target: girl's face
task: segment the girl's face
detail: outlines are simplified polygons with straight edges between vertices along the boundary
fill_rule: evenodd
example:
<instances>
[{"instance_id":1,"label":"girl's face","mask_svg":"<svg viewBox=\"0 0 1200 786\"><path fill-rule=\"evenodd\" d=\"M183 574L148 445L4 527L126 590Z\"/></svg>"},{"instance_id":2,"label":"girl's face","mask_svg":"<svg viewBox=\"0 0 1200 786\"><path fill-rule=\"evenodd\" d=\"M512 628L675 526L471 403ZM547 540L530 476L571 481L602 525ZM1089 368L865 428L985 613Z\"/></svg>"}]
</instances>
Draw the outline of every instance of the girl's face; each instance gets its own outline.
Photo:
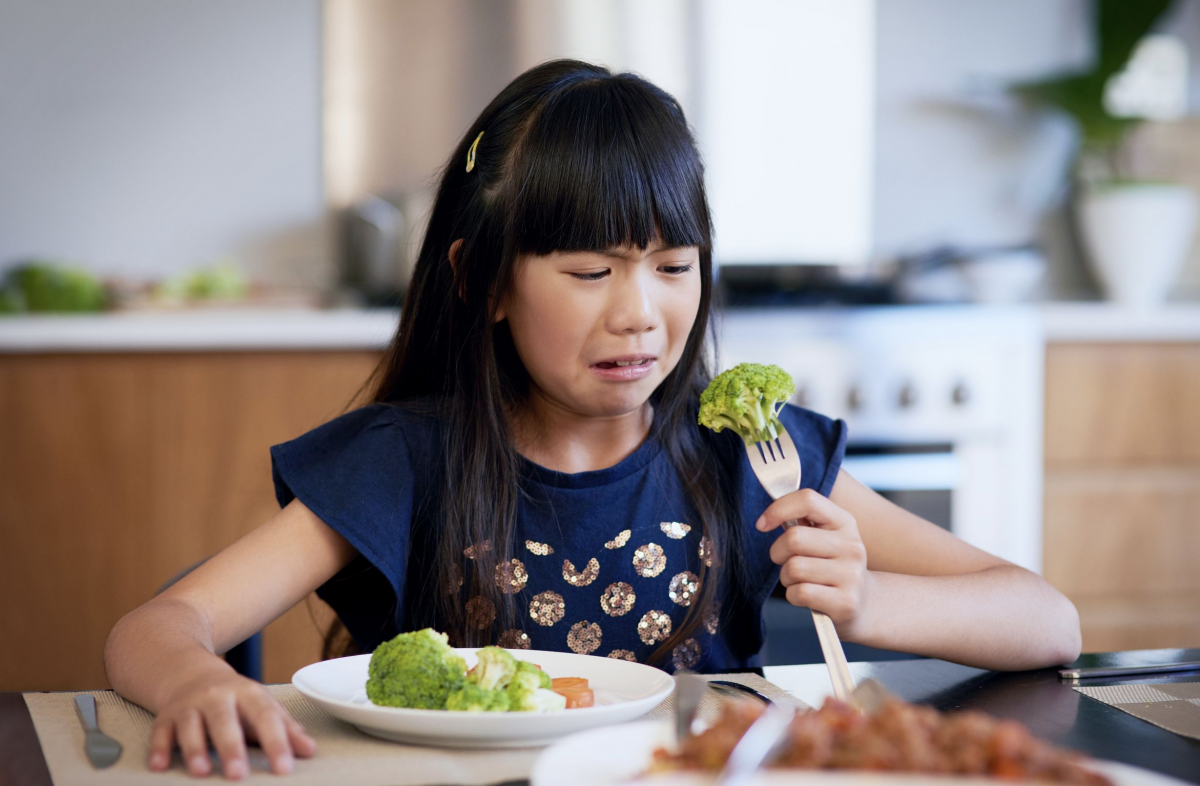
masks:
<instances>
[{"instance_id":1,"label":"girl's face","mask_svg":"<svg viewBox=\"0 0 1200 786\"><path fill-rule=\"evenodd\" d=\"M701 289L698 247L668 248L652 245L643 251L635 247L615 248L605 252L556 252L546 256L525 256L518 261L514 283L499 305L498 320L507 318L517 351L539 395L571 413L606 418L639 412L654 390L675 367L683 352L699 308Z\"/></svg>"}]
</instances>

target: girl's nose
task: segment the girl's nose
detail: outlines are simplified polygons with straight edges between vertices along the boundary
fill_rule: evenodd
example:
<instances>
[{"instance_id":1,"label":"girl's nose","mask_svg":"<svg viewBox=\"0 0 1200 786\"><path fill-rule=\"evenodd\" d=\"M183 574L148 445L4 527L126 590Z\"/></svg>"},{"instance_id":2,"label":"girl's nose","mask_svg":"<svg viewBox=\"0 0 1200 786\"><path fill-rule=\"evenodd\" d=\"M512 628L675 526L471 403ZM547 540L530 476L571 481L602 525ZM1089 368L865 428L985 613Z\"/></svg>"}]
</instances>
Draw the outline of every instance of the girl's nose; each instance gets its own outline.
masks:
<instances>
[{"instance_id":1,"label":"girl's nose","mask_svg":"<svg viewBox=\"0 0 1200 786\"><path fill-rule=\"evenodd\" d=\"M622 284L612 289L608 319L609 327L613 332L635 334L654 329L658 324L658 305L655 298L653 281L640 273L628 276Z\"/></svg>"}]
</instances>

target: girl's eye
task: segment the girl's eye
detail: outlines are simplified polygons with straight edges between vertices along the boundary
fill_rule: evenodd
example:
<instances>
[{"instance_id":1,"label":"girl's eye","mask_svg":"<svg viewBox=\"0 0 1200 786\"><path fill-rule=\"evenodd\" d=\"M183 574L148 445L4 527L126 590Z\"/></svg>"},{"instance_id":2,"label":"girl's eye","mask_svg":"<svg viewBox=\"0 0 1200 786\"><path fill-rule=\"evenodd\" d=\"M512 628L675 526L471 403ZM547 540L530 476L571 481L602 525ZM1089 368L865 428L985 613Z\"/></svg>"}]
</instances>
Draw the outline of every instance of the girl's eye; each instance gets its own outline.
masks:
<instances>
[{"instance_id":1,"label":"girl's eye","mask_svg":"<svg viewBox=\"0 0 1200 786\"><path fill-rule=\"evenodd\" d=\"M585 281L597 281L608 275L609 270L603 270L601 271L582 273L571 272L570 275L577 279Z\"/></svg>"},{"instance_id":2,"label":"girl's eye","mask_svg":"<svg viewBox=\"0 0 1200 786\"><path fill-rule=\"evenodd\" d=\"M686 264L688 265L665 266L659 269L670 275L682 275L690 272L693 268L693 264Z\"/></svg>"}]
</instances>

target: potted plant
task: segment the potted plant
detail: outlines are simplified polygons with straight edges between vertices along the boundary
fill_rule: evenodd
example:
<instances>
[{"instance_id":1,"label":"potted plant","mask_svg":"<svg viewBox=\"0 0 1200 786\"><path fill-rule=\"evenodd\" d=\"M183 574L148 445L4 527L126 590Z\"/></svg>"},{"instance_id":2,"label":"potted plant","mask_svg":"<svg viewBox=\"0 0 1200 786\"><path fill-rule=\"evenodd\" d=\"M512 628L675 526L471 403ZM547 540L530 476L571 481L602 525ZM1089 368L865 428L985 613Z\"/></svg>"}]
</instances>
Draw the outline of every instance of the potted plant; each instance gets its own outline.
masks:
<instances>
[{"instance_id":1,"label":"potted plant","mask_svg":"<svg viewBox=\"0 0 1200 786\"><path fill-rule=\"evenodd\" d=\"M1087 260L1110 300L1142 307L1162 302L1187 256L1195 225L1197 202L1194 192L1182 185L1160 181L1139 180L1133 170L1129 147L1131 132L1149 116L1143 112L1114 111L1114 78L1120 78L1149 31L1171 6L1174 0L1096 0L1093 15L1097 55L1091 69L1014 86L1013 92L1032 104L1057 109L1072 118L1079 131L1079 147L1073 168L1075 181L1075 216Z\"/></svg>"}]
</instances>

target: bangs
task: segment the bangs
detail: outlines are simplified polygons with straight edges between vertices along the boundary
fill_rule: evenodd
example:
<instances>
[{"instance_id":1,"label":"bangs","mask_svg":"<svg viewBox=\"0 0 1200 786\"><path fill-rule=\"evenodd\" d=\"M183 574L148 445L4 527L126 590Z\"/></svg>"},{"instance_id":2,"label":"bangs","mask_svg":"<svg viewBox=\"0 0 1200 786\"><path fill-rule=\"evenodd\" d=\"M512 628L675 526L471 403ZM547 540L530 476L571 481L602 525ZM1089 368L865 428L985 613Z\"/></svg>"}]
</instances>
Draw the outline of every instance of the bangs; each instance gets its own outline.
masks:
<instances>
[{"instance_id":1,"label":"bangs","mask_svg":"<svg viewBox=\"0 0 1200 786\"><path fill-rule=\"evenodd\" d=\"M507 180L514 192L502 198L515 252L542 256L557 251L599 251L627 245L643 249L659 241L666 248L697 246L706 251L711 248L711 229L703 185L703 168L685 122L673 99L637 77L621 77L578 83L548 102L532 121Z\"/></svg>"}]
</instances>

